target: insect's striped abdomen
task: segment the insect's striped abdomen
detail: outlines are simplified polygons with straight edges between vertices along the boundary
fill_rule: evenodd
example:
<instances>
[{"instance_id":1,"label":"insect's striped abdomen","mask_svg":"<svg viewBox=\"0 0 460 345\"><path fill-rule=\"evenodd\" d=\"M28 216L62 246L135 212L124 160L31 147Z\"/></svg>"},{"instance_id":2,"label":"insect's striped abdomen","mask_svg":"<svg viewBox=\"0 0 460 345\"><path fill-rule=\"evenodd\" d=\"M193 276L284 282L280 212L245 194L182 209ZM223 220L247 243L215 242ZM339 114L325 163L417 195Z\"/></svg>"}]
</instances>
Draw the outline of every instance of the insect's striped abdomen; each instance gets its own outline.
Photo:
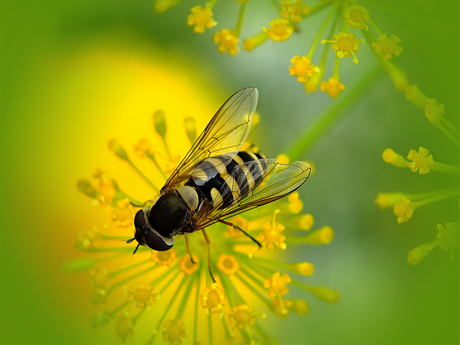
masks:
<instances>
[{"instance_id":1,"label":"insect's striped abdomen","mask_svg":"<svg viewBox=\"0 0 460 345\"><path fill-rule=\"evenodd\" d=\"M236 200L243 199L247 194L251 190L261 182L266 169L264 162L265 157L260 154L246 151L241 151L231 159L225 156L216 156L205 160L198 165L192 173L192 177L186 184L197 188L203 195L207 199L215 205L220 205L219 208L225 208L232 204Z\"/></svg>"}]
</instances>

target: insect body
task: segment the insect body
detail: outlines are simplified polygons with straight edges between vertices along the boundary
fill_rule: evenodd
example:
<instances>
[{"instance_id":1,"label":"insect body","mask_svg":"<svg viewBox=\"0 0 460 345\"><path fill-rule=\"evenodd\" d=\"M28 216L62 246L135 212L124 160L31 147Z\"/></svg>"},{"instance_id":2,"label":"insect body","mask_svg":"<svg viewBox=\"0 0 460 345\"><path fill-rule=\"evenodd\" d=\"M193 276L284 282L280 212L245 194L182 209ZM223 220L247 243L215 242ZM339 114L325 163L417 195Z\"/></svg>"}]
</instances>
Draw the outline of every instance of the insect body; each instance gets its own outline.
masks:
<instances>
[{"instance_id":1,"label":"insect body","mask_svg":"<svg viewBox=\"0 0 460 345\"><path fill-rule=\"evenodd\" d=\"M129 243L135 239L139 245L145 245L153 250L162 251L170 249L174 245L176 235L186 235L201 229L207 243L210 244L204 228L217 222L234 225L224 220L236 215L279 199L293 192L303 184L309 176L311 169L308 163L299 161L289 164L281 164L275 159L267 159L259 154L240 150L249 133L257 103L258 91L254 88L245 88L232 95L217 112L176 169L170 176L161 190L159 198L150 205L139 210L135 216L134 223L136 229L134 238L126 242ZM249 236L260 246L258 242L243 230L234 226Z\"/></svg>"}]
</instances>

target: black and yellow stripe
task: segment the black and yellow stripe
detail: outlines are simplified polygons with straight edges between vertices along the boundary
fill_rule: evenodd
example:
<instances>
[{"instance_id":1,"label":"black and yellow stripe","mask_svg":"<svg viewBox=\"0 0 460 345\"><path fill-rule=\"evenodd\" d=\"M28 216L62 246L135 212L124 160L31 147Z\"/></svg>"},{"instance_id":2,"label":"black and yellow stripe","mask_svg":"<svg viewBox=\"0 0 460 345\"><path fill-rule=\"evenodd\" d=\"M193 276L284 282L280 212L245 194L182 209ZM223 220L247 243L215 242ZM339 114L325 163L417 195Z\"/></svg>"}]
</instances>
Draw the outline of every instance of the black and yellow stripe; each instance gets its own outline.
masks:
<instances>
[{"instance_id":1,"label":"black and yellow stripe","mask_svg":"<svg viewBox=\"0 0 460 345\"><path fill-rule=\"evenodd\" d=\"M218 208L225 208L233 204L234 200L239 199L243 199L263 178L266 168L263 159L266 159L262 154L246 151L241 151L231 159L225 156L217 156L209 158L200 163L193 171L189 180L186 185L194 187L202 194L200 197L212 201L215 206L219 204ZM235 170L239 165L240 169Z\"/></svg>"}]
</instances>

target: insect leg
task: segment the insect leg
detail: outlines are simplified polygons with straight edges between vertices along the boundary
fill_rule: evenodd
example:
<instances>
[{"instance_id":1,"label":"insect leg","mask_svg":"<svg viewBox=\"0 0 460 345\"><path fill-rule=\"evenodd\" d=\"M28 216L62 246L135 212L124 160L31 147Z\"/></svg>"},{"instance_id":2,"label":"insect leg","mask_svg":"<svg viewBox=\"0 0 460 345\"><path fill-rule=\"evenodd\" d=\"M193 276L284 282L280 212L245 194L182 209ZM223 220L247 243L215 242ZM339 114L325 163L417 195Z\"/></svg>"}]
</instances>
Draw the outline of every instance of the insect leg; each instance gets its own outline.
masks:
<instances>
[{"instance_id":1,"label":"insect leg","mask_svg":"<svg viewBox=\"0 0 460 345\"><path fill-rule=\"evenodd\" d=\"M214 283L216 283L216 281L212 273L211 264L210 244L209 238L208 238L206 233L204 229L202 229L202 231L205 241L207 245L208 253L208 267L210 275Z\"/></svg>"},{"instance_id":2,"label":"insect leg","mask_svg":"<svg viewBox=\"0 0 460 345\"><path fill-rule=\"evenodd\" d=\"M225 220L220 220L220 222L229 226L232 226L233 228L238 230L245 234L247 236L258 245L259 249L263 248L262 247L261 243L252 236L247 232L238 226L230 222L224 221Z\"/></svg>"},{"instance_id":3,"label":"insect leg","mask_svg":"<svg viewBox=\"0 0 460 345\"><path fill-rule=\"evenodd\" d=\"M189 254L191 262L193 263L191 264L195 264L194 260L189 248L189 244L187 234L184 234L186 246L187 253Z\"/></svg>"}]
</instances>

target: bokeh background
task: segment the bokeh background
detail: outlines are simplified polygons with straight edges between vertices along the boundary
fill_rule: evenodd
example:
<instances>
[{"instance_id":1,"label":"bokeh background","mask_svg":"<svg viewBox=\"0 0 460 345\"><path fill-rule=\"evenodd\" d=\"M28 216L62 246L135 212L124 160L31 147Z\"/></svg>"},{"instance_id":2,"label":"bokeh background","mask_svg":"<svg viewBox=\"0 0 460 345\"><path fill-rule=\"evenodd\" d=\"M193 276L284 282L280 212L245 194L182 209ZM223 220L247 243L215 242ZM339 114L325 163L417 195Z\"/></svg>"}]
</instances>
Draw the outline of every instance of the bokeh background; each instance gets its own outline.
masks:
<instances>
[{"instance_id":1,"label":"bokeh background","mask_svg":"<svg viewBox=\"0 0 460 345\"><path fill-rule=\"evenodd\" d=\"M197 120L201 129L226 98L241 87L258 87L261 121L253 137L266 155L274 157L283 152L322 112L338 101L323 93L307 94L288 72L291 57L306 53L323 15L312 18L299 35L281 43L269 42L251 53L243 52L233 57L219 53L211 41L212 33L195 34L185 21L191 7L202 2L185 1L163 14L154 13L152 1L47 1L37 2L1 1L1 217L1 343L6 344L117 344L113 328L92 329L88 320L100 310L89 302L88 274L66 274L63 264L82 255L73 246L77 233L102 223L109 214L93 207L76 189L76 180L91 175L98 166L117 176L119 183L140 196L146 185L132 181L132 172L109 151L106 143L115 137L128 146L151 134L150 114L162 103L166 111L182 111L184 116L200 114ZM427 147L438 161L460 166L459 149L425 120L424 114L395 89L388 76L382 72L374 84L343 112L339 121L301 157L314 162L317 170L300 192L306 211L313 214L318 225L330 224L335 230L334 243L293 253L292 260L303 258L315 263L316 272L308 281L340 290L341 300L333 305L311 299L311 313L305 317L294 315L285 320L266 318L268 329L282 344L459 344L460 305L459 264L442 250L436 250L417 267L407 264L407 251L436 237L436 224L459 220L459 211L455 202L445 201L416 210L410 222L398 225L391 210L381 211L373 202L379 191L421 192L458 184L458 176L420 175L385 164L380 155L387 146L403 154L420 146ZM429 96L445 104L447 117L459 128L459 4L455 1L385 1L386 9L371 2L363 2L379 25L403 40L404 51L397 61L408 73L409 79ZM342 81L349 89L378 64L368 46L361 47L359 65L343 60L341 70ZM267 1L252 0L242 33L253 34L277 15ZM214 11L220 28L234 26L238 8L233 1L220 1ZM167 119L171 129L181 125L181 119ZM400 16L397 11L416 19Z\"/></svg>"}]
</instances>

